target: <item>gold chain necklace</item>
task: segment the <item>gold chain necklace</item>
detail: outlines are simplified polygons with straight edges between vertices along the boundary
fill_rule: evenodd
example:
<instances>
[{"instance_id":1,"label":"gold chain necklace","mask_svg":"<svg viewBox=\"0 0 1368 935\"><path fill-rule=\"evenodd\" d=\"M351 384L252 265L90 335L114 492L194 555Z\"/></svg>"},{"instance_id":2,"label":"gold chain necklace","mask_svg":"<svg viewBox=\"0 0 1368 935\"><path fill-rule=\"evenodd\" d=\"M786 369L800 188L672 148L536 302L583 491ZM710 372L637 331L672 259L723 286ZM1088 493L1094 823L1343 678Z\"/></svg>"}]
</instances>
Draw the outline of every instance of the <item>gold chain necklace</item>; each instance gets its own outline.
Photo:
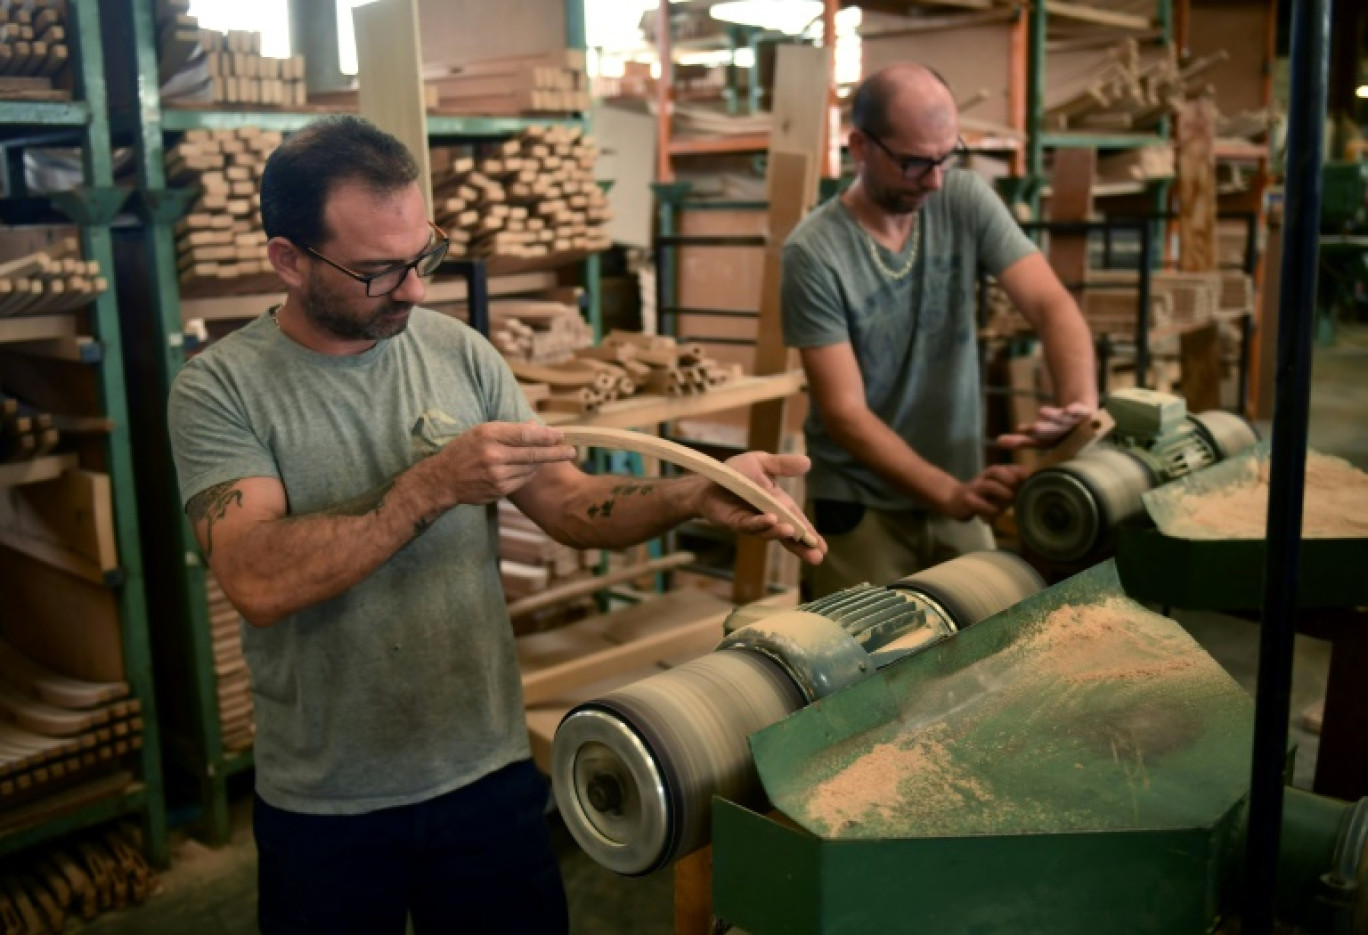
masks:
<instances>
[{"instance_id":1,"label":"gold chain necklace","mask_svg":"<svg viewBox=\"0 0 1368 935\"><path fill-rule=\"evenodd\" d=\"M870 256L873 261L886 278L896 281L903 279L910 273L916 261L919 247L920 227L920 218L915 218L910 236L911 242L907 259L901 269L897 270L890 269L883 261L880 253L878 244L867 230L861 229L865 236Z\"/></svg>"}]
</instances>

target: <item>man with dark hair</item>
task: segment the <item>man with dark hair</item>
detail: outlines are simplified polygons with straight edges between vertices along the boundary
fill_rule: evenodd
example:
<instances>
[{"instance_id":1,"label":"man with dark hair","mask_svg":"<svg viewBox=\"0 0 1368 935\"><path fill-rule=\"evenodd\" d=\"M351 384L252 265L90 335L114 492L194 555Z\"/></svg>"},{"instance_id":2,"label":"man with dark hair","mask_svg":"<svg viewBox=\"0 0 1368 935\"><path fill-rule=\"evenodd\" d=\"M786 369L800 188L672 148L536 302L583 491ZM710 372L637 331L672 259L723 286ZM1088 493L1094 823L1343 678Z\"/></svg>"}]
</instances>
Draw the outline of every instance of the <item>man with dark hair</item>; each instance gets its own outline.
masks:
<instances>
[{"instance_id":1,"label":"man with dark hair","mask_svg":"<svg viewBox=\"0 0 1368 935\"><path fill-rule=\"evenodd\" d=\"M805 585L813 598L866 581L886 582L968 552L994 547L988 520L1011 504L1023 474L1011 465L983 466L982 416L975 315L979 272L992 274L1041 336L1058 406L1041 408L1038 420L999 440L1005 446L1050 445L1097 407L1092 336L1071 297L999 199L976 174L953 169L963 149L954 100L944 81L923 66L899 64L870 76L854 94L849 148L858 176L845 192L814 210L792 233L783 251L783 323L787 344L800 349L813 404L804 430L814 467L807 481L811 516L830 547L822 566L805 568Z\"/></svg>"},{"instance_id":2,"label":"man with dark hair","mask_svg":"<svg viewBox=\"0 0 1368 935\"><path fill-rule=\"evenodd\" d=\"M356 118L317 122L285 142L269 160L262 182L270 261L286 286L287 301L192 359L175 380L168 407L182 498L208 564L244 620L243 643L252 678L257 735L254 827L259 854L260 918L263 932L402 933L410 915L416 932L562 932L567 926L564 896L545 824L546 784L530 762L515 648L498 574L496 500L506 496L556 540L578 547L618 548L656 536L684 519L701 517L784 544L811 562L823 554L792 541L798 531L698 477L644 482L583 474L561 433L538 422L505 363L486 341L458 321L420 307L424 283L446 254L446 237L427 217L411 160L398 142ZM746 453L728 463L774 493L773 477L803 474L803 457Z\"/></svg>"}]
</instances>

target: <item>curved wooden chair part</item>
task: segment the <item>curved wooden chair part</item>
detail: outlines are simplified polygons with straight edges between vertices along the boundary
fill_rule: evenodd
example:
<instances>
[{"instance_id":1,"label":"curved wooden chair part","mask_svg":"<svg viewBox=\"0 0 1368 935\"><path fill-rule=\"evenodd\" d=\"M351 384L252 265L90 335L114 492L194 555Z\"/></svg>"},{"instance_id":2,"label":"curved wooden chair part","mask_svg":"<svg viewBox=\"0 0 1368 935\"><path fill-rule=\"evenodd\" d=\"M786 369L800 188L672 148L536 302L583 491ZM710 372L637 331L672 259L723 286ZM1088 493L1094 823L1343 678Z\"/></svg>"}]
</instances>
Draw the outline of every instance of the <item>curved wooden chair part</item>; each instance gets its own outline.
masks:
<instances>
[{"instance_id":1,"label":"curved wooden chair part","mask_svg":"<svg viewBox=\"0 0 1368 935\"><path fill-rule=\"evenodd\" d=\"M566 444L601 447L633 452L660 459L703 476L736 495L761 513L773 514L799 531L796 539L806 545L816 548L818 541L806 518L745 476L712 458L670 441L630 430L569 425L556 427L563 433Z\"/></svg>"}]
</instances>

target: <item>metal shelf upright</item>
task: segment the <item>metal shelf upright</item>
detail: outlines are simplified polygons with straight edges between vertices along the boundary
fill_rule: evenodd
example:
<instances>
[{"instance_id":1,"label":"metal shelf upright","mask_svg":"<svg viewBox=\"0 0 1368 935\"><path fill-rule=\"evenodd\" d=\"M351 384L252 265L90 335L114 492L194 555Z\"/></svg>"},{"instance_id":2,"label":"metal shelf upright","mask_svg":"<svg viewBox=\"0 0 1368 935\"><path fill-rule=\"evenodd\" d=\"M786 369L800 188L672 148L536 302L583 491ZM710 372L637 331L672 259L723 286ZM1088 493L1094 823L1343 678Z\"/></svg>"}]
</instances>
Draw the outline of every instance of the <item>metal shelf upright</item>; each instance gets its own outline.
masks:
<instances>
[{"instance_id":1,"label":"metal shelf upright","mask_svg":"<svg viewBox=\"0 0 1368 935\"><path fill-rule=\"evenodd\" d=\"M67 8L76 101L57 103L0 101L0 146L17 151L26 146L79 146L84 179L79 187L49 196L50 205L78 226L85 258L97 262L111 286L86 309L73 314L86 316L100 351L92 363L102 413L111 426L103 452L110 483L119 566L109 585L116 594L126 681L139 704L143 725L138 774L132 783L94 798L72 795L70 808L57 804L34 812L35 818L24 818L25 808L0 815L0 855L22 850L41 842L128 815L141 815L148 857L159 867L166 864L166 817L162 778L158 712L154 693L146 595L126 381L110 228L127 195L114 186L99 0L68 0Z\"/></svg>"}]
</instances>

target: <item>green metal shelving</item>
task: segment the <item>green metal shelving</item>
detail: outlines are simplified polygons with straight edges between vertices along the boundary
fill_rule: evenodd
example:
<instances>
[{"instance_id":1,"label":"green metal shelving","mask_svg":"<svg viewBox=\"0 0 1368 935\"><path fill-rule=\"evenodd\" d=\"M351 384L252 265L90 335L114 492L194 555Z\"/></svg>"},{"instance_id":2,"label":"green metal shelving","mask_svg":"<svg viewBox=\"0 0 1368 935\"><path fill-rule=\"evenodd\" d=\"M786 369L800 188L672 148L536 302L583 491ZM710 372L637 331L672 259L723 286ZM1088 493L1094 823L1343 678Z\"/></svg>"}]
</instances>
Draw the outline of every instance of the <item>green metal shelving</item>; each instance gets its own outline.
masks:
<instances>
[{"instance_id":1,"label":"green metal shelving","mask_svg":"<svg viewBox=\"0 0 1368 935\"><path fill-rule=\"evenodd\" d=\"M47 840L131 814L141 815L149 858L158 866L166 864L166 816L162 780L158 714L153 683L147 607L120 323L115 291L111 285L83 314L88 314L93 336L104 351L96 369L101 406L112 427L105 446L121 572L116 585L126 680L140 705L143 728L137 780L131 785L27 824L13 816L1 816L11 828L0 835L0 854L12 853ZM57 103L0 102L0 132L7 147L29 138L80 146L85 185L51 198L53 205L79 226L85 258L98 262L105 278L116 280L110 227L127 194L113 187L113 165L107 108L99 0L68 0L68 26L77 101Z\"/></svg>"},{"instance_id":2,"label":"green metal shelving","mask_svg":"<svg viewBox=\"0 0 1368 935\"><path fill-rule=\"evenodd\" d=\"M220 727L204 566L196 542L182 510L165 430L164 407L174 377L184 362L186 347L173 229L195 192L168 188L163 169L166 140L187 130L250 127L292 133L332 110L281 111L163 107L160 101L154 0L107 0L106 44L114 64L111 73L114 123L121 142L132 143L137 154L137 191L134 204L142 224L135 240L128 243L128 261L144 265L137 301L129 301L124 326L141 337L131 356L149 386L141 403L140 484L145 529L156 530L157 550L147 561L156 561L161 585L153 612L153 627L168 664L159 668L159 678L173 684L180 724L166 727L168 761L192 777L198 786L199 833L212 845L226 841L229 834L228 779L253 766L252 751L226 752ZM429 115L427 132L434 143L505 138L533 125L585 123L577 119ZM589 294L591 326L598 328L599 261L595 255L583 262L582 279ZM582 0L566 0L567 46L585 48Z\"/></svg>"},{"instance_id":3,"label":"green metal shelving","mask_svg":"<svg viewBox=\"0 0 1368 935\"><path fill-rule=\"evenodd\" d=\"M1049 131L1044 128L1045 99L1045 76L1047 65L1046 45L1049 17L1048 5L1042 0L1035 0L1030 6L1030 17L1028 26L1025 190L1037 215L1039 211L1039 193L1045 182L1044 162L1046 150L1064 148L1088 148L1122 150L1166 143L1171 138L1167 121L1162 122L1159 133L1141 135L1083 131ZM1165 43L1172 41L1173 0L1156 0L1156 17L1159 37L1155 41ZM1156 185L1155 189L1156 211L1162 213L1167 202L1168 185Z\"/></svg>"}]
</instances>

